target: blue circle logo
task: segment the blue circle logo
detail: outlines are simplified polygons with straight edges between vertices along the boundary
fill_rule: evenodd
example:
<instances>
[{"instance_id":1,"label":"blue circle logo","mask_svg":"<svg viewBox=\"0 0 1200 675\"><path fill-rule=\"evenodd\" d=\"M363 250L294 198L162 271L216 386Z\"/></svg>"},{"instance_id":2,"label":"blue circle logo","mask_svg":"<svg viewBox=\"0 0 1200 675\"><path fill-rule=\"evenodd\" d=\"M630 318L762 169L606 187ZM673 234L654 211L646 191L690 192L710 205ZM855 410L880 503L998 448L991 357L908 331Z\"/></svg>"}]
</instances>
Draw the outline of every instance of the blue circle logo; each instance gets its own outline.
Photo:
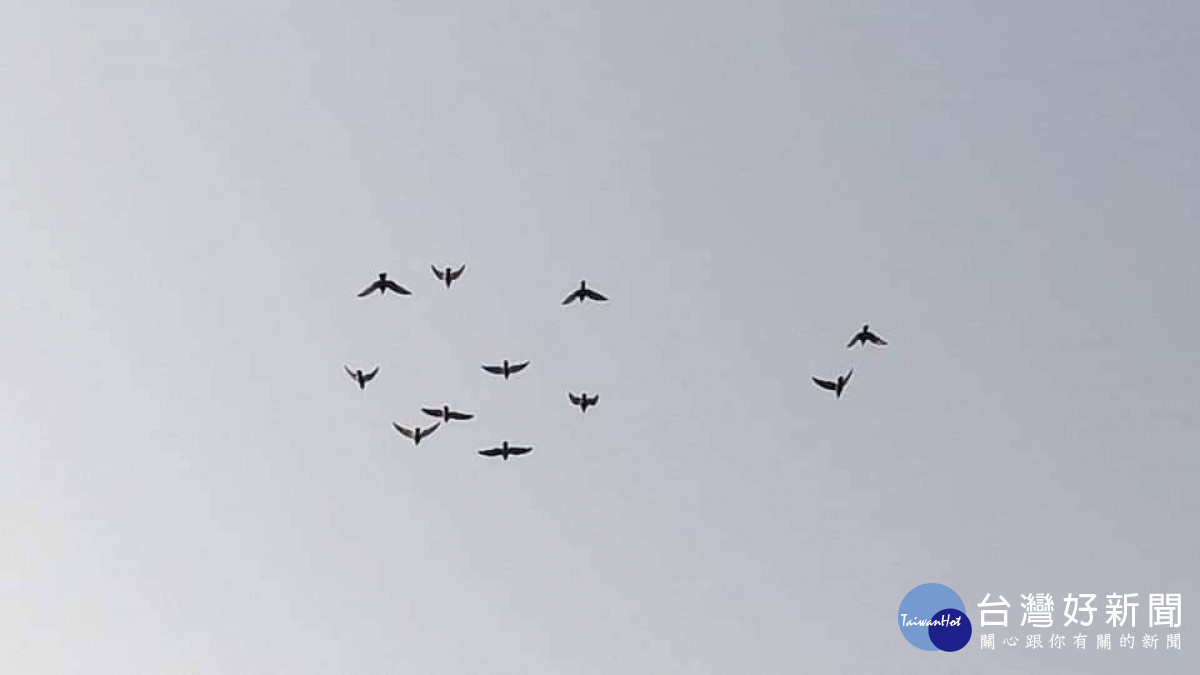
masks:
<instances>
[{"instance_id":1,"label":"blue circle logo","mask_svg":"<svg viewBox=\"0 0 1200 675\"><path fill-rule=\"evenodd\" d=\"M899 626L903 635L912 645L923 650L953 652L962 649L970 640L972 631L971 624L966 614L965 605L957 593L945 585L934 583L926 583L913 588L901 601L898 613Z\"/></svg>"}]
</instances>

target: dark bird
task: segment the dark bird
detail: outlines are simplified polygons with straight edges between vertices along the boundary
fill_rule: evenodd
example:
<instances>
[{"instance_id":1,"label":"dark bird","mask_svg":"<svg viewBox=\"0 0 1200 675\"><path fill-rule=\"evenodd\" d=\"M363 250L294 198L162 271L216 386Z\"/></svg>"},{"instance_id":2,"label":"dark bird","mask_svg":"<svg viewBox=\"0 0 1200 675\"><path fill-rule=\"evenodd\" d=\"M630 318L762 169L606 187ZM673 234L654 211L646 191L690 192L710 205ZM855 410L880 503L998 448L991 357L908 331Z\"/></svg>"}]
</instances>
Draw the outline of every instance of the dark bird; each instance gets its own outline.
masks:
<instances>
[{"instance_id":1,"label":"dark bird","mask_svg":"<svg viewBox=\"0 0 1200 675\"><path fill-rule=\"evenodd\" d=\"M585 412L589 407L594 406L598 403L598 394L594 394L590 398L586 393L582 393L578 396L568 391L568 396L571 403L576 406L580 407L581 411Z\"/></svg>"},{"instance_id":2,"label":"dark bird","mask_svg":"<svg viewBox=\"0 0 1200 675\"><path fill-rule=\"evenodd\" d=\"M449 267L442 269L432 266L431 267L436 277L440 280L444 281L447 288L450 288L452 282L458 279L465 270L466 265L464 264L456 271L454 271Z\"/></svg>"},{"instance_id":3,"label":"dark bird","mask_svg":"<svg viewBox=\"0 0 1200 675\"><path fill-rule=\"evenodd\" d=\"M504 360L502 366L496 366L482 365L484 371L494 374L501 375L507 380L511 374L519 372L529 365L529 361L514 364L510 364L509 360Z\"/></svg>"},{"instance_id":4,"label":"dark bird","mask_svg":"<svg viewBox=\"0 0 1200 675\"><path fill-rule=\"evenodd\" d=\"M420 441L429 436L439 427L441 423L436 423L426 429L422 429L417 425L412 429L404 428L393 421L393 427L402 435L413 440L415 445L419 445Z\"/></svg>"},{"instance_id":5,"label":"dark bird","mask_svg":"<svg viewBox=\"0 0 1200 675\"><path fill-rule=\"evenodd\" d=\"M386 272L381 272L378 279L358 294L358 297L365 297L377 290L382 296L389 290L401 295L412 295L410 291L388 279Z\"/></svg>"},{"instance_id":6,"label":"dark bird","mask_svg":"<svg viewBox=\"0 0 1200 675\"><path fill-rule=\"evenodd\" d=\"M480 455L488 457L500 456L506 461L509 456L517 456L526 454L532 451L533 447L522 447L510 446L508 441L504 441L501 446L479 451Z\"/></svg>"},{"instance_id":7,"label":"dark bird","mask_svg":"<svg viewBox=\"0 0 1200 675\"><path fill-rule=\"evenodd\" d=\"M361 369L351 370L348 366L344 366L346 371L359 385L361 389L365 390L365 385L375 377L379 370L378 366L373 370L365 374Z\"/></svg>"},{"instance_id":8,"label":"dark bird","mask_svg":"<svg viewBox=\"0 0 1200 675\"><path fill-rule=\"evenodd\" d=\"M819 379L815 377L812 378L815 384L825 389L836 392L837 398L841 398L840 397L853 372L852 368L847 374L838 376L836 382Z\"/></svg>"},{"instance_id":9,"label":"dark bird","mask_svg":"<svg viewBox=\"0 0 1200 675\"><path fill-rule=\"evenodd\" d=\"M452 410L445 405L441 408L422 408L421 410L426 414L436 418L439 418L447 422L454 420L469 420L473 418L473 414L458 412Z\"/></svg>"},{"instance_id":10,"label":"dark bird","mask_svg":"<svg viewBox=\"0 0 1200 675\"><path fill-rule=\"evenodd\" d=\"M586 281L581 280L580 287L568 295L561 304L567 305L576 300L582 303L585 299L589 299L597 301L608 301L607 297L586 287Z\"/></svg>"},{"instance_id":11,"label":"dark bird","mask_svg":"<svg viewBox=\"0 0 1200 675\"><path fill-rule=\"evenodd\" d=\"M876 345L883 346L889 344L869 329L869 325L864 324L862 328L852 339L847 346L849 348L853 347L857 344L865 344L869 342Z\"/></svg>"}]
</instances>

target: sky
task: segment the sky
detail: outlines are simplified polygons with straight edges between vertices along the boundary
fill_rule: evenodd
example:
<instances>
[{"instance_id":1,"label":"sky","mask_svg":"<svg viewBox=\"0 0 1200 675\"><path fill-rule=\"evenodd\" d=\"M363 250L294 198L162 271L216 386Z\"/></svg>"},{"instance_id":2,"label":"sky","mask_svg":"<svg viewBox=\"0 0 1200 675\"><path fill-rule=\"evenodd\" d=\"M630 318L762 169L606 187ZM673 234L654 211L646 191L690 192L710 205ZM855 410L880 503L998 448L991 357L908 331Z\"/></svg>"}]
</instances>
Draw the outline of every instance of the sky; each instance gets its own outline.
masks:
<instances>
[{"instance_id":1,"label":"sky","mask_svg":"<svg viewBox=\"0 0 1200 675\"><path fill-rule=\"evenodd\" d=\"M516 674L898 672L1196 672L1190 612L1200 593L1197 475L1200 437L1197 191L1197 8L1186 3L578 2L472 3L172 2L0 4L0 665L20 673L329 673ZM1009 649L930 653L909 646L896 626L897 607L910 588L933 581L958 591L973 622L985 593L1007 597L1018 636L1021 594L1140 593L1139 637L1149 593L1183 593L1182 648L1106 652ZM445 403L477 415L414 446L390 427L431 422L418 408ZM382 271L414 291L413 297L354 297ZM506 439L535 451L503 462L475 454ZM866 322L891 344L848 351L846 342ZM559 304L585 278L609 303ZM507 382L478 368L504 359L532 364ZM810 382L855 369L841 400ZM428 268L463 264L467 272L447 291ZM363 392L344 374L343 366L381 369ZM582 415L565 393L599 392L600 404Z\"/></svg>"}]
</instances>

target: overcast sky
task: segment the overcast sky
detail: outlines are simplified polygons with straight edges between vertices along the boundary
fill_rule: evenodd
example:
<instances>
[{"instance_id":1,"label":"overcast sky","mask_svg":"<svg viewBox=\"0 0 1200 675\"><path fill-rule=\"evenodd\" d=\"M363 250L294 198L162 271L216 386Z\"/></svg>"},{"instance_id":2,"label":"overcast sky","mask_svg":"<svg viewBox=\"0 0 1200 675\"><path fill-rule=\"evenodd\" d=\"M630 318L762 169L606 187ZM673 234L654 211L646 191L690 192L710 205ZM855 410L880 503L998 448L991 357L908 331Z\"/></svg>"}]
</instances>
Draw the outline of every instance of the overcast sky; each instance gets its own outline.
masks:
<instances>
[{"instance_id":1,"label":"overcast sky","mask_svg":"<svg viewBox=\"0 0 1200 675\"><path fill-rule=\"evenodd\" d=\"M171 3L147 2L0 4L0 670L16 673L361 673L573 675L846 672L1196 672L1200 637L1187 617L1200 609L1198 311L1198 11L1185 3L603 3ZM1007 597L1018 636L1022 593L1141 593L1140 636L1149 592L1183 592L1182 651L1128 651L979 650L977 633L960 654L927 653L909 646L895 624L900 598L925 581L958 590L974 623L985 592ZM414 446L390 427L431 422L417 408L445 403L478 415ZM354 297L385 269L414 296ZM611 302L561 307L560 300L584 278ZM856 374L840 401L810 382L853 368ZM505 439L535 450L506 462L474 454ZM845 343L866 322L892 344L848 351ZM507 382L478 368L506 358L533 364ZM466 263L467 273L447 291L428 268ZM599 392L600 404L583 415L566 401L567 390ZM343 373L343 366L382 369L364 393Z\"/></svg>"}]
</instances>

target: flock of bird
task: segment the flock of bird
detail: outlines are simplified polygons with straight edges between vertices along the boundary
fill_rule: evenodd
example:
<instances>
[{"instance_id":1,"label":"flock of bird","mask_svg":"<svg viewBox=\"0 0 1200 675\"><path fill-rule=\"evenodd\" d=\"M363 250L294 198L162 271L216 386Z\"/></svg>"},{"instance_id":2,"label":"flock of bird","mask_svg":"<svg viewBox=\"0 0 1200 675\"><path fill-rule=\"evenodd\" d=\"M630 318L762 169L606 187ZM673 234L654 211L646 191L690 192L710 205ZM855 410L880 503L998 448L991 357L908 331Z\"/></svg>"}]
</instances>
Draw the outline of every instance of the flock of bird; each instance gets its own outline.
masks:
<instances>
[{"instance_id":1,"label":"flock of bird","mask_svg":"<svg viewBox=\"0 0 1200 675\"><path fill-rule=\"evenodd\" d=\"M392 425L395 430L418 445L441 427L455 421L473 420L473 414L452 410L447 404L440 407L421 407L422 413L439 420L424 428L419 425L407 427L393 421ZM412 292L388 278L387 272L381 272L375 281L358 293L358 297L364 298L377 292L382 296L390 292L403 296L411 296ZM504 441L498 446L478 451L480 455L487 457L500 457L505 460L512 456L519 456L532 452L532 447L510 445L508 441ZM514 362L505 359L498 365L481 365L485 372L508 379L528 367L530 361ZM562 304L583 303L588 300L604 302L607 297L587 287L586 281L581 281L579 287L567 295ZM813 382L820 388L831 391L840 399L854 371L852 367L847 373L830 380L813 377ZM886 347L887 342L871 330L868 323L847 343L847 348L869 344ZM599 394L567 392L567 396L570 403L584 412L598 404ZM458 269L431 267L435 277L448 288L465 273L466 266L462 265ZM379 374L379 367L366 371L343 366L362 391Z\"/></svg>"},{"instance_id":2,"label":"flock of bird","mask_svg":"<svg viewBox=\"0 0 1200 675\"><path fill-rule=\"evenodd\" d=\"M418 425L407 427L393 421L392 426L400 434L418 445L440 428L443 424L448 425L453 421L465 421L473 419L473 414L452 410L447 404L439 407L421 407L422 413L439 420L426 427ZM375 281L358 293L358 297L365 298L377 292L382 296L390 292L403 296L414 295L407 288L389 279L387 272L381 272ZM486 457L500 457L505 461L511 456L520 456L531 452L533 447L512 445L506 439L498 446L477 451L479 455ZM531 363L527 361L513 363L506 359L499 365L482 365L482 369L489 374L501 376L506 380L525 369ZM568 305L574 302L595 301L608 301L607 297L587 287L586 281L581 281L579 287L567 295L561 304ZM465 273L466 266L462 265L456 270L450 267L440 268L431 265L434 276L448 288ZM352 369L346 364L344 370L358 385L361 391L378 375L380 369L377 365L373 370ZM584 412L598 404L599 394L594 394L568 392L567 396L570 403Z\"/></svg>"},{"instance_id":3,"label":"flock of bird","mask_svg":"<svg viewBox=\"0 0 1200 675\"><path fill-rule=\"evenodd\" d=\"M827 380L813 377L813 382L821 388L835 392L837 398L840 398L853 373L853 367L844 375L838 375L836 380ZM869 324L864 324L862 328L851 340L846 347L851 348L869 343L880 346L886 346L887 342L870 330Z\"/></svg>"}]
</instances>

